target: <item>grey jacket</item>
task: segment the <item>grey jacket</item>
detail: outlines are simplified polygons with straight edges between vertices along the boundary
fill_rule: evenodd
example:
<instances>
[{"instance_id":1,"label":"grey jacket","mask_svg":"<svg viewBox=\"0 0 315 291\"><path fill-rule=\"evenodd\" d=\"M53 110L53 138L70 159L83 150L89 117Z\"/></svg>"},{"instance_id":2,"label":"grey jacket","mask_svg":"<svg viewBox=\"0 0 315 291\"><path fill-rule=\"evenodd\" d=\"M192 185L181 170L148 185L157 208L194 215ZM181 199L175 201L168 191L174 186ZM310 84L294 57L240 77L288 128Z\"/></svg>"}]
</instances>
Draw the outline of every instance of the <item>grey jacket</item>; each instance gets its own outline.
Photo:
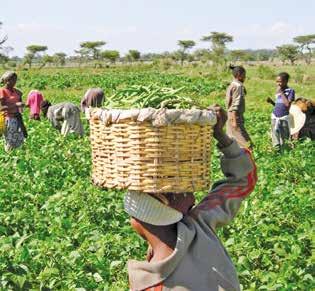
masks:
<instances>
[{"instance_id":1,"label":"grey jacket","mask_svg":"<svg viewBox=\"0 0 315 291\"><path fill-rule=\"evenodd\" d=\"M61 134L65 136L69 133L74 133L78 134L82 136L84 132L83 130L83 126L80 119L80 108L77 106L69 102L61 102L63 103L56 104L49 107L47 113L47 117L54 127L61 131Z\"/></svg>"},{"instance_id":2,"label":"grey jacket","mask_svg":"<svg viewBox=\"0 0 315 291\"><path fill-rule=\"evenodd\" d=\"M197 291L240 290L236 271L230 258L215 232L217 228L230 222L239 210L242 200L254 189L257 179L256 168L249 151L240 148L235 141L230 146L221 150L224 155L221 160L221 168L227 179L215 183L206 197L177 224L177 241L175 249L171 256L159 262L136 261L132 260L128 262L129 279L131 290L180 291L196 290Z\"/></svg>"}]
</instances>

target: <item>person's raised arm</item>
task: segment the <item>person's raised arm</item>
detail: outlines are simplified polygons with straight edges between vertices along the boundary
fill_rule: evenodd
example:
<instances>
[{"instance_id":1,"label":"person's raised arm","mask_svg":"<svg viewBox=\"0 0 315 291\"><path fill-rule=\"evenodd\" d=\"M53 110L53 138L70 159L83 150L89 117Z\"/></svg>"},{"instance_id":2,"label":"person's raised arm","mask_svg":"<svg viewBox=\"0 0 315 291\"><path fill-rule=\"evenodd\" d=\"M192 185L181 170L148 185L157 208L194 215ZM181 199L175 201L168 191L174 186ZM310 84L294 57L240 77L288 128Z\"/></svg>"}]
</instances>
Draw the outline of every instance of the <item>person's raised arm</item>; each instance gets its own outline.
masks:
<instances>
[{"instance_id":1,"label":"person's raised arm","mask_svg":"<svg viewBox=\"0 0 315 291\"><path fill-rule=\"evenodd\" d=\"M216 182L205 198L191 212L194 217L199 217L207 223L212 229L229 223L235 216L242 202L253 190L257 180L256 167L249 151L245 149L241 149L235 141L227 136L224 132L223 129L226 119L226 114L221 108L216 107L218 122L214 129L214 136L218 142L218 148L223 153L223 157L221 159L221 168L225 176L224 180Z\"/></svg>"},{"instance_id":2,"label":"person's raised arm","mask_svg":"<svg viewBox=\"0 0 315 291\"><path fill-rule=\"evenodd\" d=\"M283 90L279 87L278 86L277 93L280 94L282 100L284 105L287 107L290 107L291 103L294 101L295 97L295 92L294 90L290 90L289 94L287 97L284 93Z\"/></svg>"}]
</instances>

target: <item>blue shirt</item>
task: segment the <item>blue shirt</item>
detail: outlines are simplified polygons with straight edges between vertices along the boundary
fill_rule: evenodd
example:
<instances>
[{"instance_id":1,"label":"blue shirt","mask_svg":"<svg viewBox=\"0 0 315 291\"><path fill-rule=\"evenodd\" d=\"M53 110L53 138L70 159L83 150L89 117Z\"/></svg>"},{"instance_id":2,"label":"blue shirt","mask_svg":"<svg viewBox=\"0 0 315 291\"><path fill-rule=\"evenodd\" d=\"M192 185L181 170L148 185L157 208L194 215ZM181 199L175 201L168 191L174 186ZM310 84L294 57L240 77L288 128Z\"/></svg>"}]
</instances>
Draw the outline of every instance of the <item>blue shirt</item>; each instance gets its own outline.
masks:
<instances>
[{"instance_id":1,"label":"blue shirt","mask_svg":"<svg viewBox=\"0 0 315 291\"><path fill-rule=\"evenodd\" d=\"M282 99L281 94L277 93L276 95L275 106L273 112L276 117L282 117L286 115L289 115L289 107L285 106ZM295 91L291 88L287 88L283 90L283 94L285 95L289 102L290 102L294 101L295 97Z\"/></svg>"}]
</instances>

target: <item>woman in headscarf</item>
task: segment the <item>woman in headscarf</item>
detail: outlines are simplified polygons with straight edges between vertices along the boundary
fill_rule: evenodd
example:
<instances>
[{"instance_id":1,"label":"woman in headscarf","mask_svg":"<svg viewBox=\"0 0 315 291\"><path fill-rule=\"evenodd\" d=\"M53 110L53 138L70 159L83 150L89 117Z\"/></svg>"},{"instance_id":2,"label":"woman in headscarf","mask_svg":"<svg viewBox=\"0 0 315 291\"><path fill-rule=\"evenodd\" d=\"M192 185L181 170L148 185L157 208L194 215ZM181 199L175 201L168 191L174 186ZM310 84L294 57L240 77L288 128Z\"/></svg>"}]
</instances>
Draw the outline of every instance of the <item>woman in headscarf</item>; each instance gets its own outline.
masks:
<instances>
[{"instance_id":1,"label":"woman in headscarf","mask_svg":"<svg viewBox=\"0 0 315 291\"><path fill-rule=\"evenodd\" d=\"M80 108L72 103L68 102L64 102L53 105L49 101L45 100L41 103L41 109L44 116L50 121L54 128L58 129L64 137L70 133L75 133L83 137L84 130L83 132L83 127L82 123L80 119Z\"/></svg>"},{"instance_id":2,"label":"woman in headscarf","mask_svg":"<svg viewBox=\"0 0 315 291\"><path fill-rule=\"evenodd\" d=\"M30 119L39 120L40 120L40 107L41 103L44 99L44 98L41 92L37 90L31 90L27 98L26 105L27 106L30 108Z\"/></svg>"},{"instance_id":3,"label":"woman in headscarf","mask_svg":"<svg viewBox=\"0 0 315 291\"><path fill-rule=\"evenodd\" d=\"M84 96L81 101L81 109L83 113L86 113L86 109L90 107L101 107L104 101L105 96L104 95L104 91L100 88L91 88L87 90Z\"/></svg>"},{"instance_id":4,"label":"woman in headscarf","mask_svg":"<svg viewBox=\"0 0 315 291\"><path fill-rule=\"evenodd\" d=\"M15 88L17 80L17 73L10 71L6 71L0 79L0 83L4 85L0 90L0 110L4 112L5 120L5 130L4 134L5 142L5 149L8 151L14 148L16 148L22 145L27 135L26 129L23 122L21 113L23 105L22 100L22 92Z\"/></svg>"}]
</instances>

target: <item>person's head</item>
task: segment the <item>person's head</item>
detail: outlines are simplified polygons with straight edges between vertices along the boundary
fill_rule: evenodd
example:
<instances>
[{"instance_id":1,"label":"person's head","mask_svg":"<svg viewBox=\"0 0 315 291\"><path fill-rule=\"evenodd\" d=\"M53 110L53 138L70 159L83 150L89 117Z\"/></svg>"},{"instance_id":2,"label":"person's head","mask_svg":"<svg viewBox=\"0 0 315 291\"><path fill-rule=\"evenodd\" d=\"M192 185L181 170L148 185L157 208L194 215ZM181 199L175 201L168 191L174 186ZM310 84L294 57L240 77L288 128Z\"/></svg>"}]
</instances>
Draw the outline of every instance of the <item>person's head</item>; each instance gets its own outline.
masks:
<instances>
[{"instance_id":1,"label":"person's head","mask_svg":"<svg viewBox=\"0 0 315 291\"><path fill-rule=\"evenodd\" d=\"M0 83L3 83L5 87L10 88L8 89L13 89L16 84L17 80L17 74L15 72L11 71L7 71L2 75L0 79Z\"/></svg>"},{"instance_id":2,"label":"person's head","mask_svg":"<svg viewBox=\"0 0 315 291\"><path fill-rule=\"evenodd\" d=\"M246 78L246 71L244 67L240 66L236 66L230 65L229 67L232 71L232 73L235 79L241 82L244 82Z\"/></svg>"},{"instance_id":3,"label":"person's head","mask_svg":"<svg viewBox=\"0 0 315 291\"><path fill-rule=\"evenodd\" d=\"M45 118L47 115L48 109L51 105L51 103L47 100L43 100L41 103L40 107L43 115Z\"/></svg>"},{"instance_id":4,"label":"person's head","mask_svg":"<svg viewBox=\"0 0 315 291\"><path fill-rule=\"evenodd\" d=\"M81 110L84 112L87 107L101 107L103 103L105 98L104 91L100 88L91 88L87 90L84 96L81 101Z\"/></svg>"},{"instance_id":5,"label":"person's head","mask_svg":"<svg viewBox=\"0 0 315 291\"><path fill-rule=\"evenodd\" d=\"M282 73L279 73L276 79L276 82L278 86L282 89L285 89L286 88L290 77L288 73L284 72L280 72Z\"/></svg>"},{"instance_id":6,"label":"person's head","mask_svg":"<svg viewBox=\"0 0 315 291\"><path fill-rule=\"evenodd\" d=\"M177 222L179 222L183 217L191 209L195 202L195 199L193 193L177 194L173 193L157 194L150 194L131 191L125 195L124 204L125 210L131 217L131 225L136 232L142 237L146 239L146 233L148 232L156 236L162 235L161 230L173 229Z\"/></svg>"}]
</instances>

